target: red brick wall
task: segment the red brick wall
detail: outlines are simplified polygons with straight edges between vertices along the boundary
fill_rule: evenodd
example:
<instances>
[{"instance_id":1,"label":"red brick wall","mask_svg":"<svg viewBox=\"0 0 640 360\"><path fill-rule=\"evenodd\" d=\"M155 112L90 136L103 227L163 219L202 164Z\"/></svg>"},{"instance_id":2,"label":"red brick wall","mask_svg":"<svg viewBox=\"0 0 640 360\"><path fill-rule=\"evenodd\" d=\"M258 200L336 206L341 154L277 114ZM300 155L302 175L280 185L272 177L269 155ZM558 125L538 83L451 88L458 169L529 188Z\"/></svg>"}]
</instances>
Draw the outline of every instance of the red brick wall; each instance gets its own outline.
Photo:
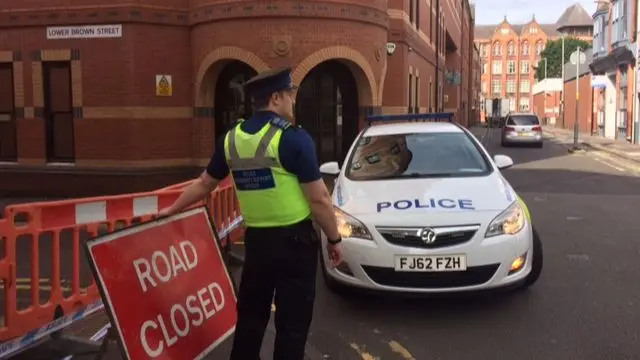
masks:
<instances>
[{"instance_id":1,"label":"red brick wall","mask_svg":"<svg viewBox=\"0 0 640 360\"><path fill-rule=\"evenodd\" d=\"M580 77L578 84L579 88L578 111L578 117L579 131L582 132L591 133L592 129L593 115L592 103L593 93L591 86L591 74L587 74ZM564 128L573 130L576 117L575 113L576 105L576 84L575 79L571 81L565 82L564 86L565 96L565 116ZM562 127L562 120L558 121L556 126Z\"/></svg>"},{"instance_id":2,"label":"red brick wall","mask_svg":"<svg viewBox=\"0 0 640 360\"><path fill-rule=\"evenodd\" d=\"M559 113L555 112L556 107L559 111L559 109L561 98L561 94L558 90L553 92L548 92L545 96L545 93L543 92L533 95L532 104L531 110L537 114L540 119L546 118L556 117L556 125L559 120ZM545 108L549 110L545 112ZM546 99L546 105L545 102L545 97Z\"/></svg>"},{"instance_id":3,"label":"red brick wall","mask_svg":"<svg viewBox=\"0 0 640 360\"><path fill-rule=\"evenodd\" d=\"M231 2L218 3L190 9L188 0L164 0L154 3L154 7L95 8L95 1L80 1L74 10L43 10L48 6L61 6L63 2L51 0L35 9L15 14L0 13L0 48L21 52L24 59L25 107L38 107L33 98L35 84L32 78L32 53L48 49L73 49L78 51L81 70L81 101L85 116L75 120L75 142L77 163L89 166L123 165L126 160L130 166L140 166L140 161L156 160L165 166L208 158L213 145L213 119L185 115L193 105L213 106L212 91L215 74L200 79L203 62L209 54L222 47L238 48L235 59L272 66L290 65L296 68L306 59L310 67L330 56L346 59L355 70L358 83L362 86L361 105L380 106L378 91L386 63L384 48L387 38L386 2L381 0L369 1L367 13L362 13L361 4L326 2L320 5L298 9L295 1L278 2L279 15L292 16L285 24L281 17L269 19L263 17L272 12L266 3L245 7L232 7L230 15L223 11ZM123 24L123 38L108 39L47 40L45 28L49 24L60 26L89 23ZM18 122L19 159L44 159L44 134L43 119L25 118ZM159 97L155 95L155 74L171 74L173 79L173 97ZM310 55L338 44L350 48L351 52L336 50L318 54L309 61ZM285 42L289 48L286 54L276 54L275 47L278 42ZM7 7L28 7L21 1L5 0ZM313 19L313 16L332 14L334 19ZM236 18L222 22L214 21L225 17ZM302 78L310 68L297 72ZM203 88L208 88L209 93L201 94ZM131 2L115 1L114 5ZM292 17L303 14L305 19ZM162 6L169 6L175 10L167 10ZM357 67L367 68L367 74ZM33 27L16 27L27 24ZM190 31L189 24L196 25Z\"/></svg>"}]
</instances>

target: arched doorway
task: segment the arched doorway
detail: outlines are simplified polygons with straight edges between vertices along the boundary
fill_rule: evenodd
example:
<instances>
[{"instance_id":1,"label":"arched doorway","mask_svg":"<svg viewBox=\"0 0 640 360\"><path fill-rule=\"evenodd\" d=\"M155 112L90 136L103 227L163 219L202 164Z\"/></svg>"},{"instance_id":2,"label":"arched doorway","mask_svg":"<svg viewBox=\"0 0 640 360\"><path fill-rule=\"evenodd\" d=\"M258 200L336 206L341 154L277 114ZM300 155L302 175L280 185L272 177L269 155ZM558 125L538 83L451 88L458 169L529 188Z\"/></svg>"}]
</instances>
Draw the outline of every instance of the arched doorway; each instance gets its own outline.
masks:
<instances>
[{"instance_id":1,"label":"arched doorway","mask_svg":"<svg viewBox=\"0 0 640 360\"><path fill-rule=\"evenodd\" d=\"M215 131L216 136L219 136L229 129L231 125L235 123L241 117L246 118L252 115L252 105L250 96L245 95L242 84L258 73L250 66L238 60L232 60L223 66L219 73L215 86L214 103Z\"/></svg>"},{"instance_id":2,"label":"arched doorway","mask_svg":"<svg viewBox=\"0 0 640 360\"><path fill-rule=\"evenodd\" d=\"M356 80L348 67L338 60L328 60L313 68L304 78L300 85L296 99L295 118L297 124L302 126L311 136L315 141L319 162L336 161L342 163L350 146L358 133L359 114L358 89Z\"/></svg>"}]
</instances>

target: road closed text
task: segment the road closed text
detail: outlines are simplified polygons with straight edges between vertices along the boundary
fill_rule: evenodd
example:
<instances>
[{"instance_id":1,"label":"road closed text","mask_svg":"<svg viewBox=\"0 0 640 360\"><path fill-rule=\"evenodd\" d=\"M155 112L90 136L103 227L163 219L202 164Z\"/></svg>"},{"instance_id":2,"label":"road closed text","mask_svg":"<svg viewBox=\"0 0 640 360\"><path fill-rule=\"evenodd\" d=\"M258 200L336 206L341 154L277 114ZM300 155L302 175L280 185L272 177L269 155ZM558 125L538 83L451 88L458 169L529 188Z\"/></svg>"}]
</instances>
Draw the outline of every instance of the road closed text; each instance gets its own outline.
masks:
<instances>
[{"instance_id":1,"label":"road closed text","mask_svg":"<svg viewBox=\"0 0 640 360\"><path fill-rule=\"evenodd\" d=\"M184 300L173 304L169 308L161 310L156 316L143 322L140 327L139 332L141 345L148 356L152 358L160 356L164 350L177 344L181 338L187 337L192 329L201 325L212 318L225 307L225 297L231 294L224 294L223 287L217 282L212 282L189 294L185 294ZM165 251L155 250L149 258L139 258L133 261L139 283L144 293L158 286L168 287L165 291L171 291L171 282L180 282L180 275L195 269L198 265L198 254L194 245L188 241L184 241L176 245L172 245Z\"/></svg>"}]
</instances>

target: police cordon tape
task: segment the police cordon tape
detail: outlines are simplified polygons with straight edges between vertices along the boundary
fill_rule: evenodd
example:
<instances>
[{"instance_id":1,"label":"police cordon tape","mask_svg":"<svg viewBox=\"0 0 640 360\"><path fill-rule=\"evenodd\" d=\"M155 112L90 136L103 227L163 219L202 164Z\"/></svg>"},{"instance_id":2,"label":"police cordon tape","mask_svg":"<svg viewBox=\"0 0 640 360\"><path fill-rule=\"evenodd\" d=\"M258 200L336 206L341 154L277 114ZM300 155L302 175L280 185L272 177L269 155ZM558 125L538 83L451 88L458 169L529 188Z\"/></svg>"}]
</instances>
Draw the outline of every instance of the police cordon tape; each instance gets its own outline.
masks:
<instances>
[{"instance_id":1,"label":"police cordon tape","mask_svg":"<svg viewBox=\"0 0 640 360\"><path fill-rule=\"evenodd\" d=\"M64 329L73 323L84 318L89 315L103 309L104 305L100 299L88 306L73 313L59 318L37 329L32 330L24 335L15 339L4 342L0 344L0 359L4 359L23 351L32 346L54 332ZM219 239L226 237L230 232L234 230L241 224L243 220L242 216L238 216L225 228L218 232ZM91 341L98 341L105 337L111 325L109 322L91 337ZM63 360L70 360L74 356L70 355Z\"/></svg>"},{"instance_id":2,"label":"police cordon tape","mask_svg":"<svg viewBox=\"0 0 640 360\"><path fill-rule=\"evenodd\" d=\"M32 330L21 337L0 344L0 359L4 359L13 354L32 346L50 334L60 330L68 326L72 323L100 310L105 306L101 303L103 302L99 300L82 309L73 313L59 318L37 329Z\"/></svg>"}]
</instances>

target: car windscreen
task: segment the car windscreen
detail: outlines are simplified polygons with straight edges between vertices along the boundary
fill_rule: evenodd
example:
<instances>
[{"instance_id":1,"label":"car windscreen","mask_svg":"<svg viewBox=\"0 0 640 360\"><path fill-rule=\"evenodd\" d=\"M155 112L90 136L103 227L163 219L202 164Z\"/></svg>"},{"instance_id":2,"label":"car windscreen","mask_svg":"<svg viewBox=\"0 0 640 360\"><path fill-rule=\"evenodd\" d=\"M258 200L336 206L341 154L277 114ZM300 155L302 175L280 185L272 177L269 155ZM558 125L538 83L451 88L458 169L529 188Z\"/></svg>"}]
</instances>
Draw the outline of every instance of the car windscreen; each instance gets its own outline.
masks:
<instances>
[{"instance_id":1,"label":"car windscreen","mask_svg":"<svg viewBox=\"0 0 640 360\"><path fill-rule=\"evenodd\" d=\"M516 115L514 116L510 116L507 121L506 125L526 126L530 126L539 125L539 121L536 115Z\"/></svg>"},{"instance_id":2,"label":"car windscreen","mask_svg":"<svg viewBox=\"0 0 640 360\"><path fill-rule=\"evenodd\" d=\"M417 133L365 136L361 137L347 164L346 176L350 179L356 181L410 178L465 177L474 176L483 176L493 171L488 160L473 141L464 132L455 133Z\"/></svg>"}]
</instances>

